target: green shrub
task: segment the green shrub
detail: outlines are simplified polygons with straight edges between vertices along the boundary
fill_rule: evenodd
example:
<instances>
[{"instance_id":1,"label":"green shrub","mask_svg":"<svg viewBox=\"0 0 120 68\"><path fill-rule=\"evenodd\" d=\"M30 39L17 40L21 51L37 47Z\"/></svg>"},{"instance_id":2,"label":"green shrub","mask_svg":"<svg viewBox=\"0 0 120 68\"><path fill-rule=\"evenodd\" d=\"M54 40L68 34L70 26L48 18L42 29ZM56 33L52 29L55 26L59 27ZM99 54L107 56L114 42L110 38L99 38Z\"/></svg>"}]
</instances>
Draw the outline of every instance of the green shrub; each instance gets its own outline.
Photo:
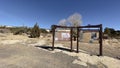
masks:
<instances>
[{"instance_id":1,"label":"green shrub","mask_svg":"<svg viewBox=\"0 0 120 68\"><path fill-rule=\"evenodd\" d=\"M36 38L40 36L40 30L38 25L37 22L31 30L30 37L32 38Z\"/></svg>"},{"instance_id":2,"label":"green shrub","mask_svg":"<svg viewBox=\"0 0 120 68\"><path fill-rule=\"evenodd\" d=\"M48 33L46 30L46 29L41 28L40 31L42 33Z\"/></svg>"}]
</instances>

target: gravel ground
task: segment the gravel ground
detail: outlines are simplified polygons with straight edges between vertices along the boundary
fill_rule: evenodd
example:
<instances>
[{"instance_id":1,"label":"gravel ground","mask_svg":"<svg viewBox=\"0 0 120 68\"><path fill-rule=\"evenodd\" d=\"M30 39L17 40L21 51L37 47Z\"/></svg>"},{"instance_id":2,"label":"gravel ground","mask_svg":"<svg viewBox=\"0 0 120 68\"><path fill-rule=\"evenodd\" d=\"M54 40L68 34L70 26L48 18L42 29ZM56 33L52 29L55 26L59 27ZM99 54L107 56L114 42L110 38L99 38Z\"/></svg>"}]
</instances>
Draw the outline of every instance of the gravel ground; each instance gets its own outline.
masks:
<instances>
[{"instance_id":1,"label":"gravel ground","mask_svg":"<svg viewBox=\"0 0 120 68\"><path fill-rule=\"evenodd\" d=\"M13 44L11 45L0 45L0 68L89 68L87 67L92 68L96 68L98 66L92 65L88 63L88 67L80 65L76 64L71 63L76 59L77 59L77 57L73 57L66 54L61 53L63 52L52 53L48 51L42 49L38 49L38 48L32 46L28 46L17 44L18 45Z\"/></svg>"},{"instance_id":2,"label":"gravel ground","mask_svg":"<svg viewBox=\"0 0 120 68\"><path fill-rule=\"evenodd\" d=\"M83 66L81 66L77 64L73 64L72 61L76 59L76 57L72 57L67 55L60 52L56 53L52 53L45 51L41 49L36 48L31 46L27 46L21 45L17 44L19 45L0 45L0 68L81 68L79 67L86 68ZM95 66L89 65L93 67Z\"/></svg>"}]
</instances>

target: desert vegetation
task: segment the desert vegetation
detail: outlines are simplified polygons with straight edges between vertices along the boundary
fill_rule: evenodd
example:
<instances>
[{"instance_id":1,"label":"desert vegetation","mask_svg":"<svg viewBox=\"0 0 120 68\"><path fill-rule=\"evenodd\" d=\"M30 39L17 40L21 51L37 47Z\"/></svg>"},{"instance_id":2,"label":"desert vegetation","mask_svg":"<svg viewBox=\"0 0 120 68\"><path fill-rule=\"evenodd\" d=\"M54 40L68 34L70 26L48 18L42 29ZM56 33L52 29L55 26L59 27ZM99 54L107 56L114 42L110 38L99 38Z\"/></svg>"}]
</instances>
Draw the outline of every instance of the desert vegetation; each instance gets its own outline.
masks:
<instances>
[{"instance_id":1,"label":"desert vegetation","mask_svg":"<svg viewBox=\"0 0 120 68\"><path fill-rule=\"evenodd\" d=\"M115 38L120 39L120 30L114 30L116 29L106 27L104 30L104 34L107 34L109 38Z\"/></svg>"},{"instance_id":2,"label":"desert vegetation","mask_svg":"<svg viewBox=\"0 0 120 68\"><path fill-rule=\"evenodd\" d=\"M41 29L37 23L36 24L35 23L33 27L21 26L22 27L17 26L13 27L15 26L11 27L3 26L0 26L1 31L0 29L0 33L5 33L5 32L9 33L13 33L13 35L20 35L25 34L32 38L35 38L40 37L40 33L45 34L49 33L45 30L47 29L42 28Z\"/></svg>"}]
</instances>

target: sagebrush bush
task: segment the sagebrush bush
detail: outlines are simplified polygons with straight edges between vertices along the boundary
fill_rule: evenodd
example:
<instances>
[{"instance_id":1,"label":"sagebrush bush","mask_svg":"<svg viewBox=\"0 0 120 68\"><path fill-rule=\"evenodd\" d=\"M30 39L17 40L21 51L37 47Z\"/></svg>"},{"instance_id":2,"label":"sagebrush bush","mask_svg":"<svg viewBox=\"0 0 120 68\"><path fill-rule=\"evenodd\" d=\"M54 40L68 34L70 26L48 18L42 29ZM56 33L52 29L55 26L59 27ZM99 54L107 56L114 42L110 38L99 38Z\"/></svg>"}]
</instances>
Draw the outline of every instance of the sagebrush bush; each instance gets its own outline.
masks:
<instances>
[{"instance_id":1,"label":"sagebrush bush","mask_svg":"<svg viewBox=\"0 0 120 68\"><path fill-rule=\"evenodd\" d=\"M33 38L38 38L40 35L40 30L38 25L37 22L31 30L30 37Z\"/></svg>"}]
</instances>

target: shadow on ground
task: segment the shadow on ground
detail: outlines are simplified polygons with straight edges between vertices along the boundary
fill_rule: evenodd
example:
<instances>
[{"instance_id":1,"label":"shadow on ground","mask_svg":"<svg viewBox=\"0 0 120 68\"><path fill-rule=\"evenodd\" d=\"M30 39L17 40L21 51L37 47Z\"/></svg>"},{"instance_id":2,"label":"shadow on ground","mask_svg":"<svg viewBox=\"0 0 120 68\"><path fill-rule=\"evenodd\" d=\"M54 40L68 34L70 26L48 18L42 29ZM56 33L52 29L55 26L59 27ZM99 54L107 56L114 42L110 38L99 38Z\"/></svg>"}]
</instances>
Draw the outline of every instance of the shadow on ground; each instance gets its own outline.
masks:
<instances>
[{"instance_id":1,"label":"shadow on ground","mask_svg":"<svg viewBox=\"0 0 120 68\"><path fill-rule=\"evenodd\" d=\"M76 50L72 50L72 51L68 48L60 47L54 47L54 49L56 49L69 52L74 52L78 53L77 52ZM44 49L49 51L53 51L51 46L41 45L43 46L36 45L35 47ZM91 56L96 55L97 56L101 56L98 54L94 54L90 52L79 51L79 52L89 54ZM118 60L118 57L117 58Z\"/></svg>"},{"instance_id":2,"label":"shadow on ground","mask_svg":"<svg viewBox=\"0 0 120 68\"><path fill-rule=\"evenodd\" d=\"M51 51L52 51L52 47L51 46L47 46L43 45L41 46L37 45L34 47L37 47ZM75 50L71 50L73 51L69 50L71 49L59 47L54 47L54 49L63 50L64 51L73 52L77 52Z\"/></svg>"}]
</instances>

